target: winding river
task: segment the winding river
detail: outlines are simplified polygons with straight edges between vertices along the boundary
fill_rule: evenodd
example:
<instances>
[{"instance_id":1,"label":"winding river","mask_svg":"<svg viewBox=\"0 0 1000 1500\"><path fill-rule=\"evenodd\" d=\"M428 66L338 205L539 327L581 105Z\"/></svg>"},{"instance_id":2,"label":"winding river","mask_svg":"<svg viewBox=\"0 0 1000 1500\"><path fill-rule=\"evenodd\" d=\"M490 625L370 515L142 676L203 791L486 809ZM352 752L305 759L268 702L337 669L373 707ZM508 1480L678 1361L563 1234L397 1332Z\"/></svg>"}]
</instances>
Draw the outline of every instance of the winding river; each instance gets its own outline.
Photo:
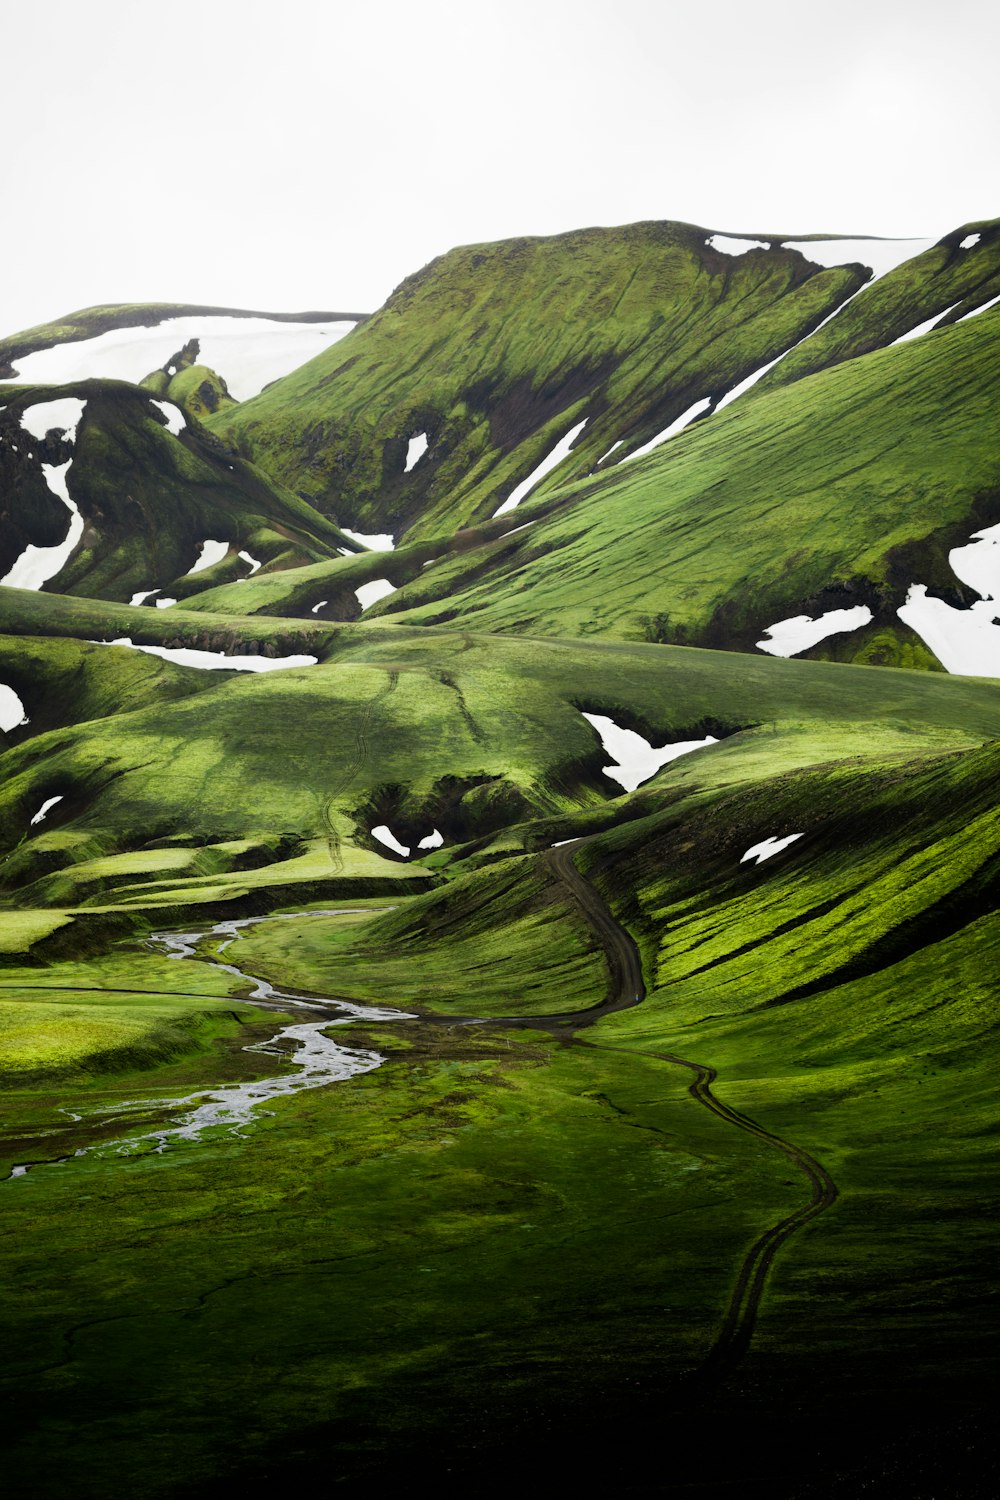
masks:
<instances>
[{"instance_id":1,"label":"winding river","mask_svg":"<svg viewBox=\"0 0 1000 1500\"><path fill-rule=\"evenodd\" d=\"M95 1146L80 1148L71 1156L44 1163L58 1164L87 1155L131 1155L141 1151L163 1152L171 1142L196 1140L208 1129L221 1126L237 1136L259 1110L278 1098L343 1080L379 1067L385 1058L375 1050L345 1047L327 1033L332 1027L346 1026L357 1020L399 1021L413 1018L413 1014L396 1009L360 1005L333 999L321 1001L281 990L227 963L200 957L198 944L215 936L225 938L216 951L223 952L239 937L241 930L260 922L346 915L344 910L326 910L223 922L203 931L152 934L146 942L153 950L179 960L194 959L254 985L251 995L239 1001L274 1010L300 1009L321 1015L321 1019L305 1020L281 1027L270 1041L250 1044L242 1050L281 1057L297 1070L245 1083L223 1085L176 1098L127 1100L101 1112L101 1124L120 1115L169 1110L172 1123ZM16 1163L7 1180L23 1178L35 1163Z\"/></svg>"},{"instance_id":2,"label":"winding river","mask_svg":"<svg viewBox=\"0 0 1000 1500\"><path fill-rule=\"evenodd\" d=\"M209 964L253 986L250 997L239 1002L287 1012L290 1007L321 1015L281 1027L270 1041L251 1044L243 1050L285 1058L296 1070L261 1080L204 1089L178 1099L125 1101L99 1117L105 1126L119 1115L170 1111L169 1124L75 1151L75 1156L164 1152L171 1142L196 1140L208 1129L221 1126L234 1136L270 1101L377 1069L385 1059L377 1051L340 1045L328 1032L357 1020L399 1021L417 1018L412 1012L288 993L231 965L199 954L199 944L218 937L217 954L229 948L245 928L260 922L349 914L336 909L225 921L199 932L154 934L148 940L149 946L167 957ZM777 1253L796 1232L835 1204L839 1192L830 1174L811 1154L721 1101L712 1091L717 1075L715 1068L676 1054L589 1041L577 1034L604 1016L642 1003L646 992L638 946L593 885L577 870L572 857L581 840L549 850L543 857L577 903L604 950L609 982L604 1000L574 1012L527 1017L491 1017L491 1024L560 1032L586 1047L636 1055L688 1070L694 1077L688 1091L695 1102L731 1127L748 1134L784 1156L802 1175L809 1189L808 1201L761 1232L741 1258L719 1333L701 1367L704 1374L718 1379L740 1361L751 1342L763 1293ZM483 1018L426 1014L421 1019L454 1024L484 1024ZM7 1180L23 1177L38 1161L15 1165ZM48 1157L44 1165L73 1159Z\"/></svg>"}]
</instances>

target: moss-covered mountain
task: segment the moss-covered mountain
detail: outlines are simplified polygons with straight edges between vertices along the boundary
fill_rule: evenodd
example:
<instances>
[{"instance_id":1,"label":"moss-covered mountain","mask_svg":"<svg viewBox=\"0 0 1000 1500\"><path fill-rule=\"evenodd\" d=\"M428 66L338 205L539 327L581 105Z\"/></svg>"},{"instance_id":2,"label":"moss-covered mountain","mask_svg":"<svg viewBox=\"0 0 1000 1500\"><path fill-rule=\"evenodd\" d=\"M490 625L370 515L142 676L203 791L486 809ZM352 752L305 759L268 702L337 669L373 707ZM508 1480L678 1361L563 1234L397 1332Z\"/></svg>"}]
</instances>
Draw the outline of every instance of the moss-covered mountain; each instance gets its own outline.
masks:
<instances>
[{"instance_id":1,"label":"moss-covered mountain","mask_svg":"<svg viewBox=\"0 0 1000 1500\"><path fill-rule=\"evenodd\" d=\"M17 359L123 328L150 310L99 310L7 340L0 420L0 576L31 574L35 549L53 549L42 588L0 586L0 1151L6 1163L2 1322L5 1482L13 1495L178 1500L288 1488L373 1494L408 1484L421 1464L444 1494L504 1494L527 1473L553 1492L647 1494L653 1472L673 1491L763 1500L995 1492L989 1374L996 1345L993 1162L996 1120L999 679L950 674L897 614L913 582L989 633L991 599L958 576L950 552L999 522L1000 228L986 221L913 246L717 234L688 225L650 224L455 250L426 268L337 345L247 400L226 401L226 374L180 346L132 382L93 377L45 386L15 376ZM864 605L870 622L785 660L758 648L775 621ZM248 1120L177 1129L195 1107L225 1105L231 1084L271 1091ZM304 1078L299 1062L321 1035L350 1076ZM607 772L643 745L646 765L630 792ZM554 448L564 456L531 488L523 483Z\"/></svg>"}]
</instances>

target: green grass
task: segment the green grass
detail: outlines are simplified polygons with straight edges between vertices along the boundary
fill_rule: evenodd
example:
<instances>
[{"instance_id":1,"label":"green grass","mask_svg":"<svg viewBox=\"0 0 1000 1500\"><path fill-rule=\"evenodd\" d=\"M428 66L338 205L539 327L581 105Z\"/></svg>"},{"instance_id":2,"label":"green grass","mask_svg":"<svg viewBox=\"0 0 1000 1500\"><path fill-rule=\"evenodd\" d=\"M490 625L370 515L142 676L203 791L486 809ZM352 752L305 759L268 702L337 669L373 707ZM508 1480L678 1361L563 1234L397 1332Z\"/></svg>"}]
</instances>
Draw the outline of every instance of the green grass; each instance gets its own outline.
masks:
<instances>
[{"instance_id":1,"label":"green grass","mask_svg":"<svg viewBox=\"0 0 1000 1500\"><path fill-rule=\"evenodd\" d=\"M73 458L66 483L87 524L80 543L58 576L58 591L124 601L140 590L158 588L176 598L246 572L236 553L247 549L262 562L308 563L337 555L337 547L356 548L325 516L230 452L191 418L179 437L169 433L148 392L125 382L96 379L58 386L0 386L0 412L5 420L19 423L22 412L36 403L73 395L86 403L73 446L49 458ZM14 540L27 525L29 539L49 544L61 540L66 531L66 508L49 494L39 465L47 458L37 442L8 450L7 461L14 471L12 498L3 502L15 525ZM232 543L231 559L213 570L213 579L185 579L207 537ZM54 527L54 507L61 513L62 523L54 536L38 527ZM31 521L31 507L40 511L41 521Z\"/></svg>"},{"instance_id":2,"label":"green grass","mask_svg":"<svg viewBox=\"0 0 1000 1500\"><path fill-rule=\"evenodd\" d=\"M437 827L448 849L430 857L428 868L530 820L549 820L551 842L579 830L566 818L631 814L602 770L607 760L580 709L609 713L659 743L713 734L727 736L719 746L664 770L655 784L672 798L702 787L768 779L780 770L850 755L880 756L974 746L1000 729L995 693L989 684L963 679L652 646L514 640L427 631L313 626L325 658L317 667L224 677L186 668L152 675L163 696L144 687L132 712L75 721L99 697L102 672L116 685L137 655L125 648L93 647L81 655L93 679L89 696L65 702L66 722L8 750L0 813L7 855L0 872L7 899L21 905L70 907L121 902L183 903L299 884L301 897L350 893L350 881L427 879L419 864L402 864L371 839L370 829L385 822L410 846ZM35 637L26 656L58 676L72 648ZM172 639L189 639L187 622L154 616L150 623ZM59 794L64 799L36 829L28 822L43 800ZM247 635L265 634L268 622L259 616L246 624ZM74 603L75 619L98 606Z\"/></svg>"},{"instance_id":3,"label":"green grass","mask_svg":"<svg viewBox=\"0 0 1000 1500\"><path fill-rule=\"evenodd\" d=\"M28 402L77 391L89 402L69 480L89 523L85 545L46 594L0 588L0 672L30 716L0 746L0 1157L33 1170L0 1186L5 1482L15 1495L199 1497L281 1490L383 1493L425 1472L444 1493L505 1493L526 1474L551 1491L630 1493L654 1471L671 1490L785 1500L799 1494L975 1492L969 1423L995 1348L992 1153L996 1132L997 682L947 676L893 612L912 580L967 604L947 551L999 517L992 415L998 356L996 313L889 350L880 346L941 305L973 306L993 285L997 231L959 253L961 231L868 291L743 400L642 461L589 473L613 439L636 445L698 397L724 387L808 329L860 280L855 271L818 272L793 252L717 255L692 226L647 225L455 251L403 285L385 310L327 354L215 423L261 470L196 421L179 441L154 420L146 392L115 382L0 392L4 423ZM251 1048L292 1018L249 1005L250 979L148 949L147 934L283 911L201 951L286 989L408 1009L416 1019L350 1025L331 1034L384 1055L377 1071L278 1099L241 1132L120 1154L115 1143L168 1121L179 1099L292 1066ZM807 1181L784 1153L701 1106L674 1055L716 1069L715 1097L821 1161L840 1196L778 1250L747 1357L720 1382L702 1369L753 1243L808 1202ZM549 846L576 837L572 859L640 947L647 997L575 1034L549 1018L601 1002L608 988L605 953ZM621 794L584 712L606 713L657 745L714 734L721 742L667 766L634 794ZM789 661L752 649L772 620L860 601L877 612L872 627ZM119 635L147 644L317 656L316 667L258 675L202 672L101 643ZM40 461L5 445L6 543L52 529ZM516 518L484 519L565 428L589 412L583 443ZM409 530L396 553L343 555L332 515L363 530ZM381 822L411 845L438 827L444 847L404 864L370 837ZM230 556L194 579L180 577L204 537L229 539ZM109 309L23 336L44 342L142 311ZM400 590L359 620L354 588L385 574ZM795 832L800 839L760 867L740 863L750 844ZM132 608L122 601L169 578L175 608ZM403 477L407 436L426 430L432 447ZM238 546L266 564L247 579Z\"/></svg>"},{"instance_id":4,"label":"green grass","mask_svg":"<svg viewBox=\"0 0 1000 1500\"><path fill-rule=\"evenodd\" d=\"M631 448L657 433L700 397L722 391L801 337L861 283L858 270L820 270L795 253L776 250L735 259L705 246L707 231L685 224L649 223L455 249L403 283L382 310L338 345L246 403L213 419L211 425L272 474L344 523L366 532L406 528L412 540L484 520L568 429L590 412L588 427L560 476L579 478L620 438ZM409 475L403 474L408 438L426 430L432 447Z\"/></svg>"},{"instance_id":5,"label":"green grass","mask_svg":"<svg viewBox=\"0 0 1000 1500\"><path fill-rule=\"evenodd\" d=\"M509 542L439 562L372 609L378 617L506 632L648 639L749 651L774 621L859 604L871 606L878 630L910 645L911 666L934 660L894 615L912 582L924 582L956 604L973 600L948 567L947 552L998 518L990 394L1000 372L1000 315L990 311L972 322L860 358L729 408L646 457L569 488ZM536 514L529 500L517 520L526 522ZM863 661L869 648L863 638L857 645Z\"/></svg>"}]
</instances>

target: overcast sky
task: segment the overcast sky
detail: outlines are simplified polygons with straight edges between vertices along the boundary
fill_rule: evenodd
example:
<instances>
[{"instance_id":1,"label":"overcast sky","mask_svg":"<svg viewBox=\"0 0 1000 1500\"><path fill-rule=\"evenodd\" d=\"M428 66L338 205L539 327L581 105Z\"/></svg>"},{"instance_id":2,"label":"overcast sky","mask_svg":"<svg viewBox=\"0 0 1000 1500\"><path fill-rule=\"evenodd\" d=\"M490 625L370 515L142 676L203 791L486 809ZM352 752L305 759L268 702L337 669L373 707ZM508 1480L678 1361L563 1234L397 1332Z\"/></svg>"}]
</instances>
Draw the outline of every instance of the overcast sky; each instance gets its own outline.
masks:
<instances>
[{"instance_id":1,"label":"overcast sky","mask_svg":"<svg viewBox=\"0 0 1000 1500\"><path fill-rule=\"evenodd\" d=\"M306 4L301 0L171 0L0 0L4 70L0 331L8 332L99 301L183 300L276 310L371 310L407 274L454 244L643 219L675 218L739 232L938 235L964 221L1000 214L995 160L1000 139L1000 94L995 77L1000 10L985 0L843 0L821 7L783 0L483 0Z\"/></svg>"}]
</instances>

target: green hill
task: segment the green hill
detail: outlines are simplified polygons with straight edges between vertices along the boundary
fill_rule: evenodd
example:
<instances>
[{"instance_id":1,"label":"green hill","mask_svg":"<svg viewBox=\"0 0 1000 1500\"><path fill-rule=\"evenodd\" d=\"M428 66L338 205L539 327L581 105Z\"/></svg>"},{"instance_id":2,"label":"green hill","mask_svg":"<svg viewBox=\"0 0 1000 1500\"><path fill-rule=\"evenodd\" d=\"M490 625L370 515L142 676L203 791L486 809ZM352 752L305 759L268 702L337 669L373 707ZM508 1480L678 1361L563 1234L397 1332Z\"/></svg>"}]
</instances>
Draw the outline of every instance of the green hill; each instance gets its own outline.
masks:
<instances>
[{"instance_id":1,"label":"green hill","mask_svg":"<svg viewBox=\"0 0 1000 1500\"><path fill-rule=\"evenodd\" d=\"M764 1497L994 1493L989 1373L995 1344L992 1157L995 1134L999 679L952 673L897 613L915 583L975 633L983 663L998 632L985 566L977 593L949 557L999 520L1000 224L983 220L928 243L730 235L658 222L458 249L418 272L337 344L246 399L227 399L227 373L188 344L131 382L94 374L48 386L17 378L17 363L72 347L83 368L101 339L224 309L97 308L0 342L0 706L0 1046L4 1309L5 1480L15 1495L180 1499L287 1488L381 1494L425 1471L444 1494L505 1494L513 1481L563 1491ZM769 626L846 609L852 623L785 658L760 649Z\"/></svg>"}]
</instances>

